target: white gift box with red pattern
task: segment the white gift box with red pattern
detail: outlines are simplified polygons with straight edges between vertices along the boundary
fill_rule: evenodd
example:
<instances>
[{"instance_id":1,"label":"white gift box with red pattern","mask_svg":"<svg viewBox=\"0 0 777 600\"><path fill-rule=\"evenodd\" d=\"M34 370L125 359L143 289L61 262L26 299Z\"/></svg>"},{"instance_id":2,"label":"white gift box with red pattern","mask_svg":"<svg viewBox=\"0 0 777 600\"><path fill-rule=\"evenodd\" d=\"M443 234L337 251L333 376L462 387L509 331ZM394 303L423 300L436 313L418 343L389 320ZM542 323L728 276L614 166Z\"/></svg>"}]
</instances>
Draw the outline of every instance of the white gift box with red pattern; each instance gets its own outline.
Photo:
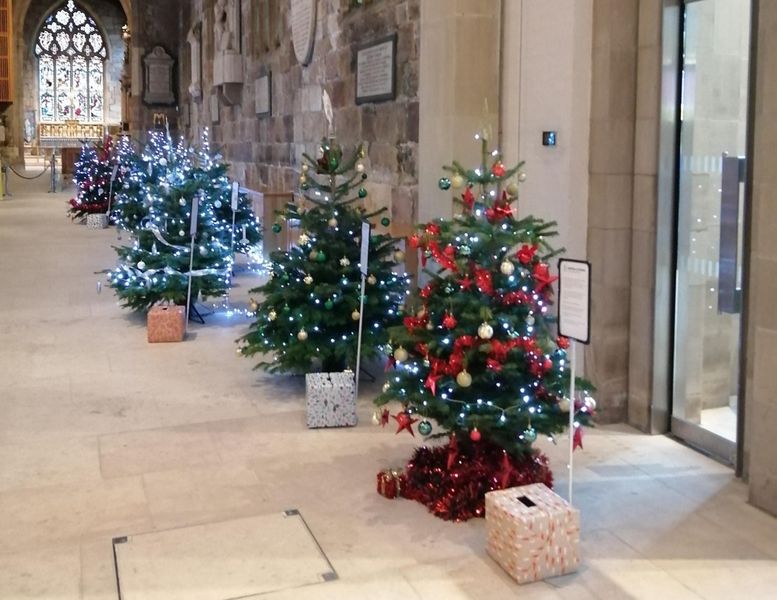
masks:
<instances>
[{"instance_id":1,"label":"white gift box with red pattern","mask_svg":"<svg viewBox=\"0 0 777 600\"><path fill-rule=\"evenodd\" d=\"M486 493L485 510L487 538L487 552L495 560L519 583L527 583L576 571L579 563L579 546L580 530L579 511L543 484L534 484Z\"/></svg>"}]
</instances>

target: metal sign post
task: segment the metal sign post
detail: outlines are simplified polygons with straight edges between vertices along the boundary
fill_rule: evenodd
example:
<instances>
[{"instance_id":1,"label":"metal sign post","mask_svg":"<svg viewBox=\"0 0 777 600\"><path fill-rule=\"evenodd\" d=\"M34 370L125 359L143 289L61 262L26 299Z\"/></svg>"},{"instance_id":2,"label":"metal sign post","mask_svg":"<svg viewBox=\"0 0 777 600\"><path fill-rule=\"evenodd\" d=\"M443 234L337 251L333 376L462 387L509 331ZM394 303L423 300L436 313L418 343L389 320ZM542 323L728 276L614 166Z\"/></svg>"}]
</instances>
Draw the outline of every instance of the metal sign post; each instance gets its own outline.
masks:
<instances>
[{"instance_id":1,"label":"metal sign post","mask_svg":"<svg viewBox=\"0 0 777 600\"><path fill-rule=\"evenodd\" d=\"M357 356L355 372L355 390L356 398L358 399L359 378L364 314L364 305L366 281L368 270L369 247L371 228L369 222L362 222L361 243L360 268L361 275L360 300L357 345Z\"/></svg>"},{"instance_id":2,"label":"metal sign post","mask_svg":"<svg viewBox=\"0 0 777 600\"><path fill-rule=\"evenodd\" d=\"M569 473L568 488L568 502L572 504L573 488L573 460L575 429L575 416L576 342L590 344L591 265L586 261L559 259L558 320L559 335L570 339L569 437L568 468Z\"/></svg>"}]
</instances>

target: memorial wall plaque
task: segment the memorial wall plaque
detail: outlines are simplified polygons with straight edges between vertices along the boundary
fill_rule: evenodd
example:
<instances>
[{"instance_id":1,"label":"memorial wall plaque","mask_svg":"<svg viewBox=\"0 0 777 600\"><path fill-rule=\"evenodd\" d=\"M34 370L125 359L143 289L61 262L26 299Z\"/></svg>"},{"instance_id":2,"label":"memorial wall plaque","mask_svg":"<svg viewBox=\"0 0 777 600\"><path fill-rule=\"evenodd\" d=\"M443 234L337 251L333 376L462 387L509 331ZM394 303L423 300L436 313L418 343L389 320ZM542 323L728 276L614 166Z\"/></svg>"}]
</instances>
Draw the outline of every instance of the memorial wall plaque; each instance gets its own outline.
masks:
<instances>
[{"instance_id":1,"label":"memorial wall plaque","mask_svg":"<svg viewBox=\"0 0 777 600\"><path fill-rule=\"evenodd\" d=\"M149 105L171 105L175 103L175 96L173 90L173 71L174 59L160 46L156 46L143 60L145 68L145 75L144 79L145 91L143 98L144 102Z\"/></svg>"},{"instance_id":2,"label":"memorial wall plaque","mask_svg":"<svg viewBox=\"0 0 777 600\"><path fill-rule=\"evenodd\" d=\"M219 121L219 98L218 93L212 93L210 97L210 110L211 122L216 125Z\"/></svg>"},{"instance_id":3,"label":"memorial wall plaque","mask_svg":"<svg viewBox=\"0 0 777 600\"><path fill-rule=\"evenodd\" d=\"M317 0L291 0L291 9L290 14L293 48L298 61L304 66L308 65L312 59L313 45L315 37L316 21L316 8Z\"/></svg>"},{"instance_id":4,"label":"memorial wall plaque","mask_svg":"<svg viewBox=\"0 0 777 600\"><path fill-rule=\"evenodd\" d=\"M272 110L272 94L271 73L268 72L267 74L259 77L255 82L255 112L257 116L271 116Z\"/></svg>"},{"instance_id":5,"label":"memorial wall plaque","mask_svg":"<svg viewBox=\"0 0 777 600\"><path fill-rule=\"evenodd\" d=\"M356 104L394 100L396 93L396 51L397 35L393 34L384 38L359 47L356 51Z\"/></svg>"}]
</instances>

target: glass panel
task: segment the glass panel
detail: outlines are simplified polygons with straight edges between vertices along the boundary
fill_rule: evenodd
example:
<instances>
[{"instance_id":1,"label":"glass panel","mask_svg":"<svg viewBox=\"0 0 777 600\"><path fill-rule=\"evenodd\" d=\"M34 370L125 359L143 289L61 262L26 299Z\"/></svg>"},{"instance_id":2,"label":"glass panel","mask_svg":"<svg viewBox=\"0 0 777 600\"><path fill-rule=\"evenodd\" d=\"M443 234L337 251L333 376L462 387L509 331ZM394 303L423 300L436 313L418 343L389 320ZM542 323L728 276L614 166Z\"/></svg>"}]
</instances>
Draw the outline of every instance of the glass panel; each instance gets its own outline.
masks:
<instances>
[{"instance_id":1,"label":"glass panel","mask_svg":"<svg viewBox=\"0 0 777 600\"><path fill-rule=\"evenodd\" d=\"M40 111L40 118L41 122L51 122L55 120L54 92L55 92L54 83L54 64L51 58L45 57L40 59L39 68Z\"/></svg>"},{"instance_id":2,"label":"glass panel","mask_svg":"<svg viewBox=\"0 0 777 600\"><path fill-rule=\"evenodd\" d=\"M87 63L86 59L80 57L73 59L72 84L75 100L73 112L76 119L81 121L86 120L88 111L87 109L88 101L88 86Z\"/></svg>"},{"instance_id":3,"label":"glass panel","mask_svg":"<svg viewBox=\"0 0 777 600\"><path fill-rule=\"evenodd\" d=\"M673 416L731 441L736 441L736 411L739 370L740 315L735 305L724 298L737 298L736 275L729 281L724 277L727 266L741 274L741 226L737 225L742 189L734 170L732 227L720 229L725 214L732 214L722 203L724 155L743 158L746 147L750 0L699 0L687 3L685 15L685 48L683 74L677 253L676 333Z\"/></svg>"},{"instance_id":4,"label":"glass panel","mask_svg":"<svg viewBox=\"0 0 777 600\"><path fill-rule=\"evenodd\" d=\"M89 77L90 109L89 120L94 122L103 120L103 70L104 64L101 59L92 59L89 64Z\"/></svg>"},{"instance_id":5,"label":"glass panel","mask_svg":"<svg viewBox=\"0 0 777 600\"><path fill-rule=\"evenodd\" d=\"M57 108L56 115L57 120L72 119L72 105L75 101L72 97L71 82L71 64L69 59L65 57L56 58L56 98Z\"/></svg>"}]
</instances>

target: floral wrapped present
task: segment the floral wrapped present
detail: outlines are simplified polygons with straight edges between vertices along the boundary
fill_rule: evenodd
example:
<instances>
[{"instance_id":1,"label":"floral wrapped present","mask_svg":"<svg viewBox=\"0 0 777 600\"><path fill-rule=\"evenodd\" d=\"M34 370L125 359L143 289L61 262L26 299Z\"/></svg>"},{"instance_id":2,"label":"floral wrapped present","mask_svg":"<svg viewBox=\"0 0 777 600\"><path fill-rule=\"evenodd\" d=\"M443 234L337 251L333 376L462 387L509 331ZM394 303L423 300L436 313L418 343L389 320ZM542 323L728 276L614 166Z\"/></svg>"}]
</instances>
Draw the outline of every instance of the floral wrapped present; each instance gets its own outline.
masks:
<instances>
[{"instance_id":1,"label":"floral wrapped present","mask_svg":"<svg viewBox=\"0 0 777 600\"><path fill-rule=\"evenodd\" d=\"M487 552L514 578L521 584L574 572L579 564L579 512L544 484L532 484L526 486L516 487L490 492L485 496L487 544Z\"/></svg>"},{"instance_id":2,"label":"floral wrapped present","mask_svg":"<svg viewBox=\"0 0 777 600\"><path fill-rule=\"evenodd\" d=\"M354 373L350 371L343 372L323 373L311 373L306 375L307 423L308 428L355 426L357 422Z\"/></svg>"}]
</instances>

